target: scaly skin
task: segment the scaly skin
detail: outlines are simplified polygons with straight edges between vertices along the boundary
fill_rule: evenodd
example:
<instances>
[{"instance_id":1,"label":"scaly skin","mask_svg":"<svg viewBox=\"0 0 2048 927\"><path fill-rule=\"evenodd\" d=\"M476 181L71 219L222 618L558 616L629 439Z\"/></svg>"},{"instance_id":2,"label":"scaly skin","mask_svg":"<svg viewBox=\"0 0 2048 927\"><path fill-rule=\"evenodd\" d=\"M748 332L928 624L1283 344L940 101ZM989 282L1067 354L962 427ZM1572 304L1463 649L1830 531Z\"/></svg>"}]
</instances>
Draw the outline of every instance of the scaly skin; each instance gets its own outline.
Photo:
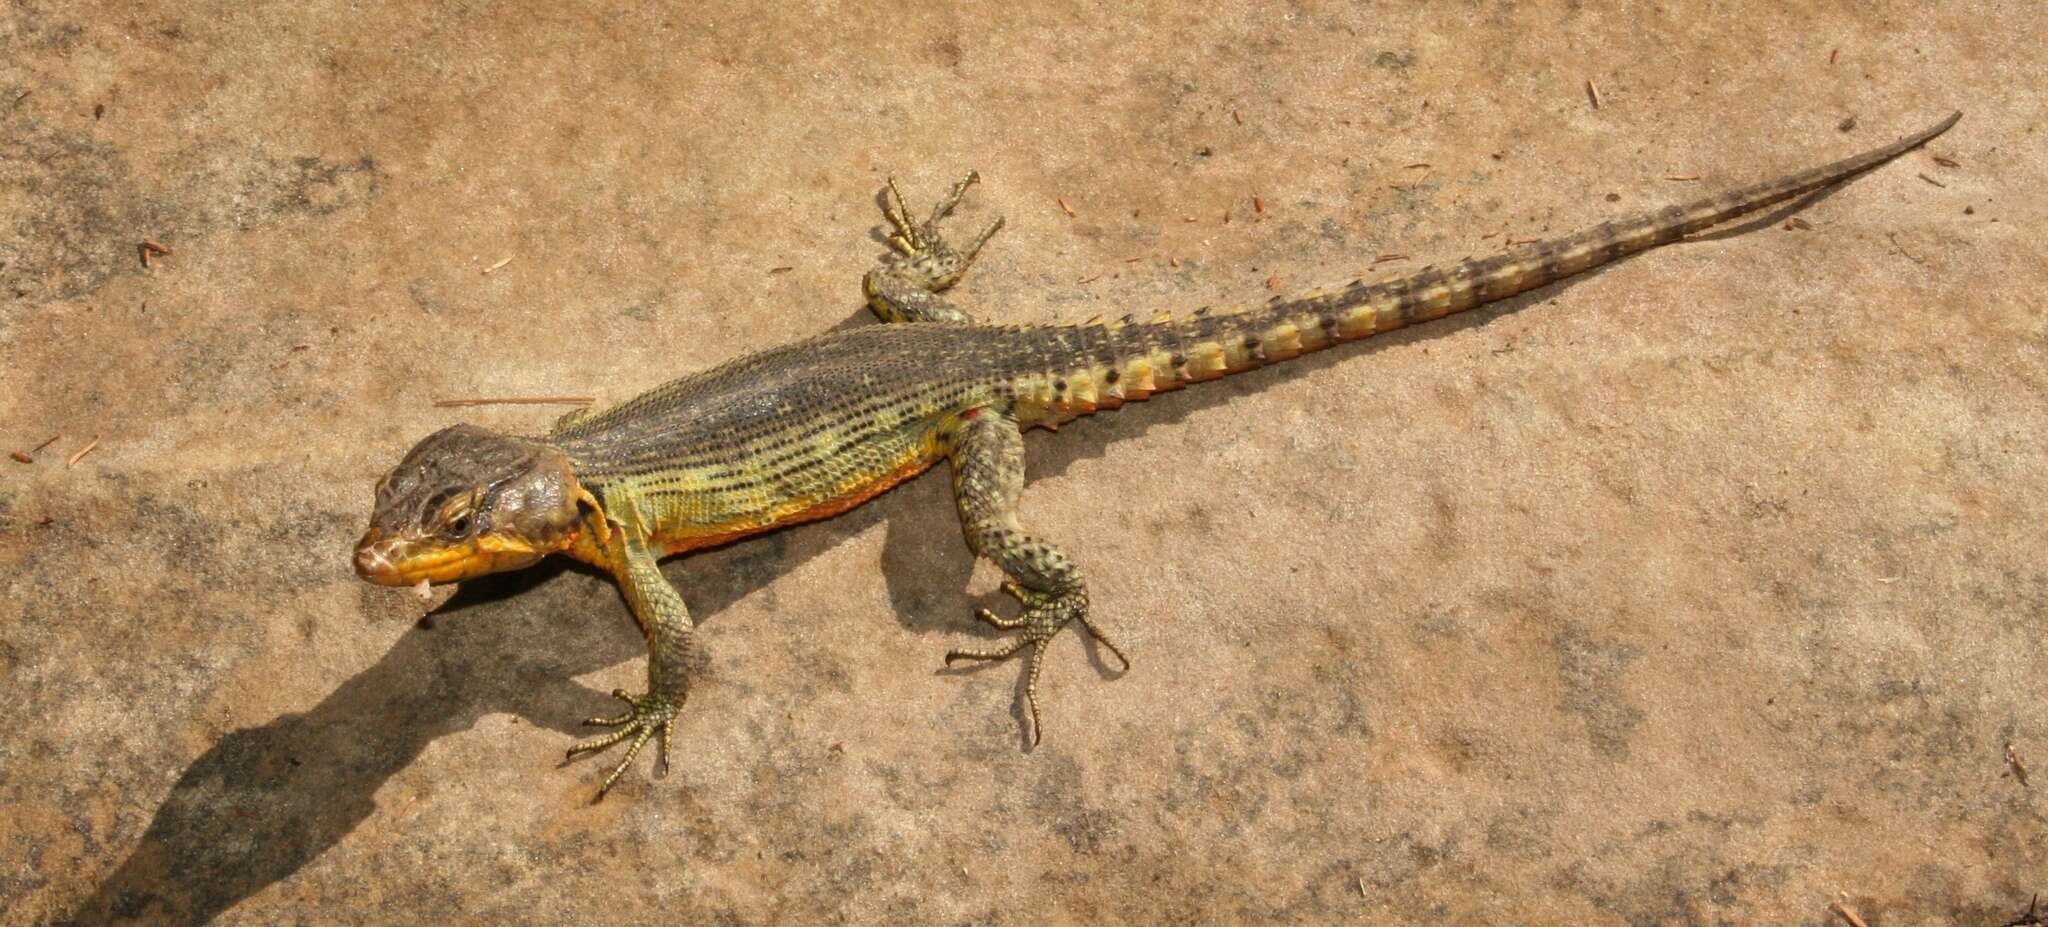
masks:
<instances>
[{"instance_id":1,"label":"scaly skin","mask_svg":"<svg viewBox=\"0 0 2048 927\"><path fill-rule=\"evenodd\" d=\"M649 739L659 736L664 769L672 720L685 699L694 628L683 599L656 568L660 557L842 512L943 460L949 460L967 544L1001 568L1024 611L1013 619L982 610L981 618L1019 636L990 650L953 650L946 659L1002 659L1030 646L1026 694L1035 744L1040 733L1036 685L1046 644L1075 619L1129 665L1093 621L1083 575L1062 549L1020 526L1015 507L1023 485L1022 433L1167 391L1512 296L1846 180L1923 144L1954 124L1959 115L1872 152L1731 192L1473 261L1371 285L1361 281L1244 311L1055 326L1004 327L980 324L943 297L1002 222L988 228L963 252L949 247L937 227L977 177L970 174L920 223L910 218L890 184L894 254L864 279L872 310L891 324L833 333L754 354L672 382L603 412L566 417L544 438L519 438L459 425L422 440L378 486L376 509L355 557L359 574L378 584L445 582L533 563L550 553L565 553L613 574L649 642L647 694L618 693L626 713L590 722L617 730L571 748L571 756L625 741L630 747L596 793L602 799Z\"/></svg>"}]
</instances>

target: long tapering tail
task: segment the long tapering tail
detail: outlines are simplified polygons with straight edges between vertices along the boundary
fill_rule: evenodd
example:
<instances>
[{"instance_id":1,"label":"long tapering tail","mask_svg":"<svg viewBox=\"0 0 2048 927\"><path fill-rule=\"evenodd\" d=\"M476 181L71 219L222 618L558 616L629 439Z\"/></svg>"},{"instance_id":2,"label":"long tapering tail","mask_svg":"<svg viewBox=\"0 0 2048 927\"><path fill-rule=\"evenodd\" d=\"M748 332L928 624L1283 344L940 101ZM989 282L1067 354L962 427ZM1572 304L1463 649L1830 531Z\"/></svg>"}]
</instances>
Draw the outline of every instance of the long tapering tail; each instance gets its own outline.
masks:
<instances>
[{"instance_id":1,"label":"long tapering tail","mask_svg":"<svg viewBox=\"0 0 2048 927\"><path fill-rule=\"evenodd\" d=\"M1942 134L1962 117L1959 111L1931 127L1869 152L1687 204L1602 224L1582 233L1522 246L1484 260L1467 260L1448 268L1431 268L1394 280L1371 284L1358 280L1336 290L1276 300L1253 310L1176 319L1164 316L1147 322L1092 322L1057 330L1059 345L1047 354L1063 358L1047 370L1027 372L1016 384L1021 418L1029 424L1051 424L1188 384L1256 368L1308 352L1458 312L1534 289L1846 180L1878 167Z\"/></svg>"}]
</instances>

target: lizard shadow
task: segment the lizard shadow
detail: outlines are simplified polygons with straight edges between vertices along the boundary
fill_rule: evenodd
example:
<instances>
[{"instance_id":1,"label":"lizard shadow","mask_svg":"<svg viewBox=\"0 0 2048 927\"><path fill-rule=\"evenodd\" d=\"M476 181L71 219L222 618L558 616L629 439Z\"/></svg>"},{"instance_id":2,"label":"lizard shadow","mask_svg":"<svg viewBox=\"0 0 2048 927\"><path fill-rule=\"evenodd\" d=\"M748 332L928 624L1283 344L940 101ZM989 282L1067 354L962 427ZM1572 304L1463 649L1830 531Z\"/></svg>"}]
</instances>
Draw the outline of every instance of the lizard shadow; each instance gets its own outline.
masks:
<instances>
[{"instance_id":1,"label":"lizard shadow","mask_svg":"<svg viewBox=\"0 0 2048 927\"><path fill-rule=\"evenodd\" d=\"M405 632L382 657L305 711L229 733L196 759L171 786L135 849L65 921L204 923L251 895L289 876L344 838L377 809L377 793L431 743L494 713L580 736L582 719L613 707L574 678L644 656L643 645L608 577L588 568L553 562L533 569L472 580ZM965 590L973 567L943 478L917 481L829 521L762 535L663 564L703 623L783 574L879 524L887 524L881 570L898 622L919 634L986 628L969 620ZM1195 389L1168 393L1027 443L1027 480L1057 477L1079 462L1102 457L1119 442L1225 404L1283 378L1303 377L1365 355L1466 330L1554 296L1621 262L1476 310ZM1018 676L1012 710L1024 739L1023 673ZM1808 198L1737 229L1757 227L1811 204ZM1093 641L1088 646L1099 673L1112 673ZM1000 611L1011 607L992 592L979 602ZM973 674L996 664L973 664L949 672ZM591 783L603 768L599 763L582 776ZM389 594L364 586L365 597Z\"/></svg>"}]
</instances>

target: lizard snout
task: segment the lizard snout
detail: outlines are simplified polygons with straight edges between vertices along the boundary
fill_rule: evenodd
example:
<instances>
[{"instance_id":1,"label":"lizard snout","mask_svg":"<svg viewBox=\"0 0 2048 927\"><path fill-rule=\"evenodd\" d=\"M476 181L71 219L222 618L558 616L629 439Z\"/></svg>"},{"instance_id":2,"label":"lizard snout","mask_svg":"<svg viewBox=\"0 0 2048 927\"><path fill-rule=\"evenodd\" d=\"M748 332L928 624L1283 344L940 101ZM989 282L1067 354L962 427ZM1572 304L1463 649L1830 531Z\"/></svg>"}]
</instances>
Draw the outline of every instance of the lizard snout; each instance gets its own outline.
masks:
<instances>
[{"instance_id":1,"label":"lizard snout","mask_svg":"<svg viewBox=\"0 0 2048 927\"><path fill-rule=\"evenodd\" d=\"M383 585L403 585L400 573L392 557L394 542L381 537L374 528L365 533L356 546L354 556L354 568L360 577L372 583Z\"/></svg>"}]
</instances>

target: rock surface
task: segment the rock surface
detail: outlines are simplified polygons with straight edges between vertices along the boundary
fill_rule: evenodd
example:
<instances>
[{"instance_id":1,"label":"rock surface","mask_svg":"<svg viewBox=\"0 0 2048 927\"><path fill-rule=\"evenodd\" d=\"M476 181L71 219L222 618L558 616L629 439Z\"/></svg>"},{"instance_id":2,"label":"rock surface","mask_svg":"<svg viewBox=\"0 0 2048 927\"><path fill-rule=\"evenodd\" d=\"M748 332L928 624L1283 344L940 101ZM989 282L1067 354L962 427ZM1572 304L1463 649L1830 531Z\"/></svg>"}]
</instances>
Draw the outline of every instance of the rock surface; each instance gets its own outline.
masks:
<instances>
[{"instance_id":1,"label":"rock surface","mask_svg":"<svg viewBox=\"0 0 2048 927\"><path fill-rule=\"evenodd\" d=\"M2003 924L2048 884L2048 700L2041 691L2048 618L2048 341L2042 16L2035 4L1722 4L1707 14L1479 2L1432 8L1013 4L974 13L833 3L620 14L601 4L70 4L17 0L0 9L0 443L37 457L0 468L0 921L58 922L921 923L1833 923L1838 899L1872 924ZM941 672L942 651L985 636L970 607L1004 602L961 544L943 475L920 479L847 516L670 563L709 646L666 779L639 770L604 804L587 804L605 762L558 760L612 687L640 684L642 645L613 587L600 575L556 566L467 584L430 602L357 582L347 559L377 476L417 437L456 420L534 432L555 410L434 408L441 396L589 393L610 401L742 352L865 319L856 280L881 251L874 194L889 173L926 201L970 166L985 176L961 221L1010 220L958 295L985 319L1020 323L1226 304L1480 253L1870 148L1960 108L1966 119L1936 144L1788 215L1664 250L1506 304L1032 437L1027 520L1076 555L1137 665L1120 675L1071 633L1049 655L1044 745L1025 749L1016 665Z\"/></svg>"}]
</instances>

